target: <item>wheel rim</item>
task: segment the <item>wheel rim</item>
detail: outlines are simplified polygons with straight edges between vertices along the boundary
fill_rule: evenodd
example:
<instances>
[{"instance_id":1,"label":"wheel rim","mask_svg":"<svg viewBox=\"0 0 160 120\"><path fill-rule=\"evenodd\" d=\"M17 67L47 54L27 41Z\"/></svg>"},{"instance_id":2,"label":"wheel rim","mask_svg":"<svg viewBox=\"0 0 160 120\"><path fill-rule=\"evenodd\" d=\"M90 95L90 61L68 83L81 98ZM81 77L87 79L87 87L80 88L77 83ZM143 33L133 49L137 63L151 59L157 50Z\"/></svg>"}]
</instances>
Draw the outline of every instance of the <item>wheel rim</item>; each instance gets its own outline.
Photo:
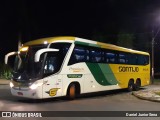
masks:
<instances>
[{"instance_id":1,"label":"wheel rim","mask_svg":"<svg viewBox=\"0 0 160 120\"><path fill-rule=\"evenodd\" d=\"M136 84L136 90L139 90L140 86L141 86L140 81L137 81Z\"/></svg>"},{"instance_id":2,"label":"wheel rim","mask_svg":"<svg viewBox=\"0 0 160 120\"><path fill-rule=\"evenodd\" d=\"M134 90L133 89L133 83L131 82L129 82L128 89L130 91Z\"/></svg>"},{"instance_id":3,"label":"wheel rim","mask_svg":"<svg viewBox=\"0 0 160 120\"><path fill-rule=\"evenodd\" d=\"M129 89L130 92L131 90L132 92L133 88L132 84L130 84L128 89Z\"/></svg>"}]
</instances>

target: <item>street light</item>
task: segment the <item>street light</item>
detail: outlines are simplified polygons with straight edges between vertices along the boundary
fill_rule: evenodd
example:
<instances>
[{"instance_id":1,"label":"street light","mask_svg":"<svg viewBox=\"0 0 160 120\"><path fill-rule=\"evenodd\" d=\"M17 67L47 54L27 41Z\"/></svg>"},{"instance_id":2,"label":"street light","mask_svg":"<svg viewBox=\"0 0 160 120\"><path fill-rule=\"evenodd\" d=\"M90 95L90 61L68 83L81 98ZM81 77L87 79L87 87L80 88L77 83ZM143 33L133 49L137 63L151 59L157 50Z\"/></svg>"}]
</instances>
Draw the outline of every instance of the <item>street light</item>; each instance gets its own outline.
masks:
<instances>
[{"instance_id":1,"label":"street light","mask_svg":"<svg viewBox=\"0 0 160 120\"><path fill-rule=\"evenodd\" d=\"M154 31L152 29L152 84L154 81L154 49L155 39L157 36L160 30L160 27L159 27L155 35L154 36Z\"/></svg>"}]
</instances>

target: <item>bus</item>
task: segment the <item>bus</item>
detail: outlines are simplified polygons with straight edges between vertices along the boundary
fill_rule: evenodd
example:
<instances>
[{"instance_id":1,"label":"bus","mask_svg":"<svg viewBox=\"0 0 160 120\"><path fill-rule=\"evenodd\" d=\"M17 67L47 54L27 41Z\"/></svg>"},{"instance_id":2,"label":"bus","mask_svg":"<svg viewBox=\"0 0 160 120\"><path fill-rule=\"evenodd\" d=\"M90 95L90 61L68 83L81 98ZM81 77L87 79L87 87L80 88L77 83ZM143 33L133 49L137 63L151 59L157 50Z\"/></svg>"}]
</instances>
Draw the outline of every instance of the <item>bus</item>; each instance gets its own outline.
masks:
<instances>
[{"instance_id":1,"label":"bus","mask_svg":"<svg viewBox=\"0 0 160 120\"><path fill-rule=\"evenodd\" d=\"M5 63L7 64L9 56L15 55L15 59L12 77L10 84L11 91L12 95L21 97L37 99L41 99L55 97L66 96L72 99L83 93L87 93L127 88L130 91L134 90L138 90L140 87L145 86L150 84L150 57L149 53L130 49L114 45L86 39L76 37L68 36L64 36L60 37L52 37L39 39L27 42L22 45L20 49L16 52L11 52L5 55Z\"/></svg>"}]
</instances>

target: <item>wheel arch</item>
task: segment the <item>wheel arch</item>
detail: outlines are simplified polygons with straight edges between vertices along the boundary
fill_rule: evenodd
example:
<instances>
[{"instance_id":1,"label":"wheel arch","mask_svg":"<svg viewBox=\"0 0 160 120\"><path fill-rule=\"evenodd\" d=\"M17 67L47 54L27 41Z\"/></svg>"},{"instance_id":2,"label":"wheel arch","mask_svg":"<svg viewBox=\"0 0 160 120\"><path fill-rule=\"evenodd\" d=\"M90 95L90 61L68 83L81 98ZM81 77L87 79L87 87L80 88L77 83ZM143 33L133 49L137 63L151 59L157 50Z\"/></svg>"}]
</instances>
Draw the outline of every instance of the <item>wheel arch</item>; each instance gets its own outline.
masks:
<instances>
[{"instance_id":1,"label":"wheel arch","mask_svg":"<svg viewBox=\"0 0 160 120\"><path fill-rule=\"evenodd\" d=\"M135 80L132 78L130 78L128 82L129 84L129 82L133 82L134 84Z\"/></svg>"},{"instance_id":2,"label":"wheel arch","mask_svg":"<svg viewBox=\"0 0 160 120\"><path fill-rule=\"evenodd\" d=\"M78 81L72 81L71 83L67 83L69 84L64 86L63 84L64 87L63 92L63 96L67 96L67 93L69 88L71 84L75 84L77 89L78 86L78 91L76 91L80 94L82 90L81 85Z\"/></svg>"},{"instance_id":3,"label":"wheel arch","mask_svg":"<svg viewBox=\"0 0 160 120\"><path fill-rule=\"evenodd\" d=\"M141 85L141 79L139 78L137 78L135 82L138 83L136 82L140 82Z\"/></svg>"},{"instance_id":4,"label":"wheel arch","mask_svg":"<svg viewBox=\"0 0 160 120\"><path fill-rule=\"evenodd\" d=\"M68 86L66 91L66 95L68 95L68 91L70 86L73 84L75 85L76 89L76 93L78 96L81 92L81 87L79 82L75 81L71 82Z\"/></svg>"}]
</instances>

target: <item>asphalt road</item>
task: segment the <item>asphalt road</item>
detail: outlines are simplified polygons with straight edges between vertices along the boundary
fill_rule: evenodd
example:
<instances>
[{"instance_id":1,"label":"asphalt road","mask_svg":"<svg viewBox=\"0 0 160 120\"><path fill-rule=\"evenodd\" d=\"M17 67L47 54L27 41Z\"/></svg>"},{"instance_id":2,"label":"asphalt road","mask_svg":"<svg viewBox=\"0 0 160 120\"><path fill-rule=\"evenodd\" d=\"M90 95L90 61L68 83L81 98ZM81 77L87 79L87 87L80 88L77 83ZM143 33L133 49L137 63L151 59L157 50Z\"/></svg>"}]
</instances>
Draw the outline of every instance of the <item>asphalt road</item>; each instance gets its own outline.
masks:
<instances>
[{"instance_id":1,"label":"asphalt road","mask_svg":"<svg viewBox=\"0 0 160 120\"><path fill-rule=\"evenodd\" d=\"M102 92L100 93L83 95L76 99L71 101L66 99L67 98L57 98L41 100L36 100L20 98L15 97L11 95L8 85L0 85L0 111L160 111L160 103L143 100L141 100L132 95L131 92L127 92L126 90L118 90ZM126 120L134 120L138 119L143 120L151 120L149 119L155 120L159 120L159 117L111 117L107 117L107 120L110 119L115 120L113 119ZM85 119L86 120L96 119L97 120L102 119L106 120L106 117L58 117L54 117L54 119L59 120L63 119L66 120L66 119L73 120L77 119L81 120ZM46 120L47 119L53 119L50 117L44 119ZM23 119L21 118L11 118L14 119ZM45 118L33 118L36 119L43 119ZM150 87L155 87L153 86L147 86ZM2 118L5 119L9 119L7 118ZM26 118L24 119L28 119L30 118Z\"/></svg>"}]
</instances>

